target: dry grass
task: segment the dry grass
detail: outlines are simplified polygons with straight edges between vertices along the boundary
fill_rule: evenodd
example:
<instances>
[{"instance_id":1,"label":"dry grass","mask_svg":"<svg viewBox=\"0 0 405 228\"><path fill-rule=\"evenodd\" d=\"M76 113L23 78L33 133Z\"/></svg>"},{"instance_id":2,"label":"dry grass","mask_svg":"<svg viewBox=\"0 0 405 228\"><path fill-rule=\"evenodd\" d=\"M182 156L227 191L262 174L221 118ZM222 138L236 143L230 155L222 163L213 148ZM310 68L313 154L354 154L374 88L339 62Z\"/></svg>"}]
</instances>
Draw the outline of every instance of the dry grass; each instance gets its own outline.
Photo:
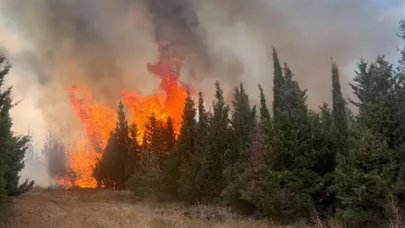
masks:
<instances>
[{"instance_id":1,"label":"dry grass","mask_svg":"<svg viewBox=\"0 0 405 228\"><path fill-rule=\"evenodd\" d=\"M255 220L241 217L231 213L225 208L201 205L199 205L189 208L181 204L169 203L161 203L146 201L139 201L134 199L130 192L124 191L119 192L99 190L49 190L36 190L25 194L16 199L14 203L14 211L9 221L8 228L39 228L56 227L65 228L98 227L102 228L119 227L161 228L166 227L180 228L185 227L195 228L204 227L237 227L277 227L264 220Z\"/></svg>"}]
</instances>

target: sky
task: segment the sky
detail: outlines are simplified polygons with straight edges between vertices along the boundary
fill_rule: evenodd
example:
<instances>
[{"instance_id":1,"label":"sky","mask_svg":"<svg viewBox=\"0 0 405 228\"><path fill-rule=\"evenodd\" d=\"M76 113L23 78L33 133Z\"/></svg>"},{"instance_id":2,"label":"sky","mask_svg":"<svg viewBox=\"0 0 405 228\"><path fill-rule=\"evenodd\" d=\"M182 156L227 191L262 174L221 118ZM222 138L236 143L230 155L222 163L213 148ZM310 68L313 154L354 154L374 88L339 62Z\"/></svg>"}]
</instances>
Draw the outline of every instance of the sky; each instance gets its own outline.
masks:
<instances>
[{"instance_id":1,"label":"sky","mask_svg":"<svg viewBox=\"0 0 405 228\"><path fill-rule=\"evenodd\" d=\"M138 91L148 95L158 89L158 82L146 69L146 64L156 62L157 50L157 41L179 39L183 44L187 61L181 80L204 93L209 107L216 79L222 82L228 101L232 95L232 87L243 81L253 102L257 102L257 84L261 82L271 105L272 79L272 68L269 49L276 47L282 61L288 63L301 87L308 90L308 105L314 110L323 102L330 102L330 63L332 58L340 68L343 92L346 98L353 97L349 84L354 75L354 70L361 57L371 61L381 54L385 54L387 59L395 63L399 55L397 49L403 45L397 37L399 20L405 17L405 0L399 0L288 0L221 0L165 0L119 0L115 1L103 0L0 0L0 52L8 57L13 66L6 83L14 88L14 96L20 103L12 112L15 132L19 134L29 133L34 137L34 151L40 151L47 129L78 129L79 124L70 107L67 89L73 85L89 85L100 101L110 104L117 101L119 93L125 91ZM64 67L68 62L83 70L78 73ZM167 10L180 5L185 9L181 13Z\"/></svg>"}]
</instances>

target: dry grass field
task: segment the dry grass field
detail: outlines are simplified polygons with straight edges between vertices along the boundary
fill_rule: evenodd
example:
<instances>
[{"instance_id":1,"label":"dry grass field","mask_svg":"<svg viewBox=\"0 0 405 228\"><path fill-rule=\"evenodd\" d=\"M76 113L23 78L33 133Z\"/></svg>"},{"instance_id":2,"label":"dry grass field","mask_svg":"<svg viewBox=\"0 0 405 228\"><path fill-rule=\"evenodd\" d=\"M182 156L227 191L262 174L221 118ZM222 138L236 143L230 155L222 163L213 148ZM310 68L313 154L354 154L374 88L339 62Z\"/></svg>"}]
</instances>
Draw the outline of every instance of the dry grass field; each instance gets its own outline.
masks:
<instances>
[{"instance_id":1,"label":"dry grass field","mask_svg":"<svg viewBox=\"0 0 405 228\"><path fill-rule=\"evenodd\" d=\"M8 228L90 228L94 227L105 228L114 228L118 227L129 228L169 228L174 227L178 228L187 227L193 228L218 227L241 227L276 227L265 220L254 220L241 217L231 213L226 209L218 207L206 206L200 205L191 207L186 207L182 205L173 203L161 203L137 200L128 191L81 190L35 190L25 194L15 199L13 212L8 224Z\"/></svg>"}]
</instances>

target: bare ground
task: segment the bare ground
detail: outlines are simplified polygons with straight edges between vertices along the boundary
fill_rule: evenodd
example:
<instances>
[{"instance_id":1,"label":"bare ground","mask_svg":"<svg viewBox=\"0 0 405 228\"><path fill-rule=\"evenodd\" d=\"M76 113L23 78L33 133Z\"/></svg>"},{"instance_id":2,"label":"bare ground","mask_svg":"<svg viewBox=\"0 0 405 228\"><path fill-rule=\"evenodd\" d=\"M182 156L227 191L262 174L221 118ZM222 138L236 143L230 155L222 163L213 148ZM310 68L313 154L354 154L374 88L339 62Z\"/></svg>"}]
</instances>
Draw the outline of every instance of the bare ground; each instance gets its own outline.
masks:
<instances>
[{"instance_id":1,"label":"bare ground","mask_svg":"<svg viewBox=\"0 0 405 228\"><path fill-rule=\"evenodd\" d=\"M137 200L132 196L130 192L124 191L86 190L34 190L19 197L15 200L13 212L8 224L7 228L79 228L98 227L102 228L129 227L134 228L139 227L143 228L184 227L225 227L274 227L267 221L260 221L241 217L233 214L224 208L202 205L191 207L186 207L180 204L170 203L160 203L149 201L143 201Z\"/></svg>"}]
</instances>

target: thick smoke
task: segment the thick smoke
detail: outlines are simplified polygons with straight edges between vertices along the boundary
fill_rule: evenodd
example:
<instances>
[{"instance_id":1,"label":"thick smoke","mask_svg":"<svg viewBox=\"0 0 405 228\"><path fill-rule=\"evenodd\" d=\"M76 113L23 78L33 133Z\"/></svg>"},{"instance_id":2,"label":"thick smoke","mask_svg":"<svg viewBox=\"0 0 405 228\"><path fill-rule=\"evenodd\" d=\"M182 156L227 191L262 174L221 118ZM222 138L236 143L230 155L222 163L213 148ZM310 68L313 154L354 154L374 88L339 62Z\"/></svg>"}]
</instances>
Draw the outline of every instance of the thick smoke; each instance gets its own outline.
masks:
<instances>
[{"instance_id":1,"label":"thick smoke","mask_svg":"<svg viewBox=\"0 0 405 228\"><path fill-rule=\"evenodd\" d=\"M135 91L150 95L158 88L158 81L146 69L146 64L156 62L158 42L172 42L181 52L186 61L181 77L184 82L192 85L195 90L202 90L206 95L208 105L213 93L213 82L220 79L228 96L232 97L230 88L243 81L254 101L257 93L257 84L261 83L266 90L270 105L272 82L272 67L269 50L276 46L282 60L288 62L301 86L308 89L308 102L311 108L315 108L323 101L330 102L330 57L334 58L341 68L345 97L352 96L347 83L351 80L355 64L361 56L372 60L379 54L386 53L390 59L395 59L399 40L396 36L398 22L405 12L401 0L394 0L387 2L372 0L307 1L261 0L114 0L0 0L0 48L11 60L14 66L10 83L15 86L16 96L24 99L14 111L16 130L23 133L30 127L34 136L43 137L48 124L75 132L79 126L70 106L67 91L70 86L83 85L91 88L97 101L115 107L122 91Z\"/></svg>"}]
</instances>

